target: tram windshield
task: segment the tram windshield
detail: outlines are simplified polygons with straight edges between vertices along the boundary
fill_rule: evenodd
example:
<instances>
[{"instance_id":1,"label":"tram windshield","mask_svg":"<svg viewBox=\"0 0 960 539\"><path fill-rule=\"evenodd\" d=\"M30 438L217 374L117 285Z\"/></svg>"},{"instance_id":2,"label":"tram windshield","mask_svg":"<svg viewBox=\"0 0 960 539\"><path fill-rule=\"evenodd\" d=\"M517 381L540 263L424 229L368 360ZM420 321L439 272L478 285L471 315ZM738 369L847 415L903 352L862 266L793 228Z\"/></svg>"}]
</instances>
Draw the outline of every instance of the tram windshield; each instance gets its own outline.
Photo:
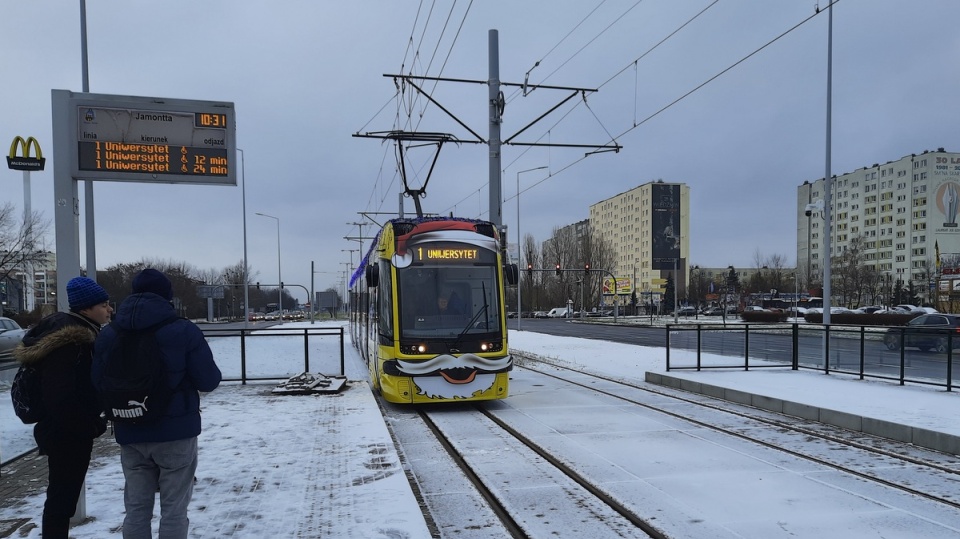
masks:
<instances>
[{"instance_id":1,"label":"tram windshield","mask_svg":"<svg viewBox=\"0 0 960 539\"><path fill-rule=\"evenodd\" d=\"M397 270L398 285L397 290L400 309L400 338L448 338L462 335L499 333L501 325L497 279L497 267L493 265L471 265L467 266L411 266Z\"/></svg>"}]
</instances>

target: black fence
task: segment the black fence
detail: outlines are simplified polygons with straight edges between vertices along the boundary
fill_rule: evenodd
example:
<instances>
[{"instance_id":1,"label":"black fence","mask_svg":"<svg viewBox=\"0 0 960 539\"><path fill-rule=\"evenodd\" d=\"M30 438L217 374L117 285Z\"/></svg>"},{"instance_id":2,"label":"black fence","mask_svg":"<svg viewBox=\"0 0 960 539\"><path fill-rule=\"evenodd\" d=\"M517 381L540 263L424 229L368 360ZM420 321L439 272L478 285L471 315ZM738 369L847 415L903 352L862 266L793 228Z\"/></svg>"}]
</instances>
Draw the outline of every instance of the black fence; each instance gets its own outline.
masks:
<instances>
[{"instance_id":1,"label":"black fence","mask_svg":"<svg viewBox=\"0 0 960 539\"><path fill-rule=\"evenodd\" d=\"M285 380L304 372L345 375L344 352L344 330L343 326L333 327L287 328L277 326L263 329L224 329L214 328L204 329L204 334L213 352L215 360L223 375L223 380L234 382ZM0 465L11 462L36 449L32 433L33 425L24 425L15 419L0 423ZM0 400L5 400L5 406L10 407L9 389L19 362L0 362Z\"/></svg>"},{"instance_id":2,"label":"black fence","mask_svg":"<svg viewBox=\"0 0 960 539\"><path fill-rule=\"evenodd\" d=\"M894 381L902 385L907 383L938 386L950 391L956 386L953 374L960 355L954 352L954 347L960 348L960 335L953 329L930 328L921 331L908 327L893 327L799 324L743 324L731 325L697 324L666 325L666 370L749 369L779 368L816 370L828 374L835 373L867 378Z\"/></svg>"},{"instance_id":3,"label":"black fence","mask_svg":"<svg viewBox=\"0 0 960 539\"><path fill-rule=\"evenodd\" d=\"M204 328L203 332L214 354L215 361L222 371L224 381L239 381L244 384L250 381L263 381L287 379L303 372L320 372L327 375L345 375L344 327L340 326L334 327L287 328L280 326L258 329L232 329Z\"/></svg>"}]
</instances>

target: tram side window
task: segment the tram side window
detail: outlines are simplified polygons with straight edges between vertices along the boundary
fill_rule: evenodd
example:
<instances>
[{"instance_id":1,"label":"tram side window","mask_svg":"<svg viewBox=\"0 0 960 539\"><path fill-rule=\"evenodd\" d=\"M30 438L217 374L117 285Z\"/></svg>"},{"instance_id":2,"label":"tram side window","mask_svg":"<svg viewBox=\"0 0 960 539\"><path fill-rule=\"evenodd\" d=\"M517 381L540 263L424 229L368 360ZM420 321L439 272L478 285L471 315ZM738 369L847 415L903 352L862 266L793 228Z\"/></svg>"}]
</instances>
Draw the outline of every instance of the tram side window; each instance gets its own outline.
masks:
<instances>
[{"instance_id":1,"label":"tram side window","mask_svg":"<svg viewBox=\"0 0 960 539\"><path fill-rule=\"evenodd\" d=\"M392 299L392 280L389 262L381 259L379 268L378 305L378 322L379 332L382 337L393 339Z\"/></svg>"}]
</instances>

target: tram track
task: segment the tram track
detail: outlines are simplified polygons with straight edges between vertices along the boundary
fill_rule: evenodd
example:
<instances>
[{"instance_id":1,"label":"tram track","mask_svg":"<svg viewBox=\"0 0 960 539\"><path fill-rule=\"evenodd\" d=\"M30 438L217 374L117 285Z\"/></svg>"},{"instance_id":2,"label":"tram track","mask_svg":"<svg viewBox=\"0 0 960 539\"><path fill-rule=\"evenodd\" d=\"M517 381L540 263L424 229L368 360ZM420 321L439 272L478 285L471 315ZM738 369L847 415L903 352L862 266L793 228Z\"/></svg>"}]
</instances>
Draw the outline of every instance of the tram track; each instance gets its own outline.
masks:
<instances>
[{"instance_id":1,"label":"tram track","mask_svg":"<svg viewBox=\"0 0 960 539\"><path fill-rule=\"evenodd\" d=\"M878 437L735 403L664 387L633 382L571 368L539 358L521 355L522 368L593 391L727 435L732 436L870 481L956 509L960 509L960 458L898 441ZM690 406L689 410L680 412L676 406L667 406L640 399L636 395L654 396L658 399L666 397ZM723 427L714 412L746 422L737 428ZM620 389L613 391L599 388L593 383L598 380ZM566 373L562 375L535 367L536 362ZM920 486L911 486L902 480L902 475L910 475ZM709 410L709 419L704 419L699 411Z\"/></svg>"},{"instance_id":2,"label":"tram track","mask_svg":"<svg viewBox=\"0 0 960 539\"><path fill-rule=\"evenodd\" d=\"M575 536L596 538L607 537L647 537L662 539L669 537L575 469L487 409L483 403L474 403L455 412L457 424L462 424L466 412L485 418L490 428L504 438L499 442L509 446L513 463L502 462L508 470L522 460L526 476L520 479L536 483L540 481L561 484L557 489L546 489L537 496L536 503L517 503L517 498L506 492L510 487L502 480L503 468L486 466L483 459L470 458L477 448L469 448L469 441L448 430L451 424L445 425L444 417L450 417L449 410L442 412L421 409L418 414L473 486L487 502L512 538L519 539L554 536L558 533L570 533L570 524L558 525L559 520L582 527ZM556 516L558 511L564 512L562 520ZM564 484L556 479L558 475L568 483ZM523 450L525 455L516 455Z\"/></svg>"},{"instance_id":3,"label":"tram track","mask_svg":"<svg viewBox=\"0 0 960 539\"><path fill-rule=\"evenodd\" d=\"M490 537L541 538L561 536L593 537L661 537L724 536L733 528L745 530L752 526L810 532L821 518L842 518L826 500L853 499L844 503L869 507L862 525L868 526L876 511L912 515L918 527L930 524L934 537L944 529L957 530L960 505L960 457L745 405L627 378L615 377L516 353L515 393L506 400L391 409L390 422L404 433L401 440L417 484L422 486L424 511L437 521L435 537ZM757 516L755 506L784 511L775 522ZM797 514L798 507L818 512ZM717 506L725 506L727 512L716 514Z\"/></svg>"}]
</instances>

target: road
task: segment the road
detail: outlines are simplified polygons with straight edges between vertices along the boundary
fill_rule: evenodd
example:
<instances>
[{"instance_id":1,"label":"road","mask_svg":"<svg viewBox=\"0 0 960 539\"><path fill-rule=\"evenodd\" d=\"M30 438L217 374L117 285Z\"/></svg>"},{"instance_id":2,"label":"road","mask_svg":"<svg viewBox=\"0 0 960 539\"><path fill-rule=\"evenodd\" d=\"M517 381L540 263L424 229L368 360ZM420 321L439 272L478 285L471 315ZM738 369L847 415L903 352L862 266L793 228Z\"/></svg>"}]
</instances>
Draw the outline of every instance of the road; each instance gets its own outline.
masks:
<instances>
[{"instance_id":1,"label":"road","mask_svg":"<svg viewBox=\"0 0 960 539\"><path fill-rule=\"evenodd\" d=\"M765 330L762 325L750 325L748 337L743 324L729 324L723 328L698 329L696 324L672 325L669 336L671 349L696 350L699 337L701 353L743 358L748 347L750 360L791 362L793 346L792 329ZM859 372L862 356L864 371L877 376L896 378L901 374L901 352L888 350L882 342L880 332L836 326L832 329L829 342L830 368ZM666 349L668 334L665 326L646 326L606 323L587 323L566 319L523 319L520 326L522 331L531 331L553 335L592 339ZM948 368L946 354L907 349L903 353L903 368L906 376L911 379L947 380ZM797 338L798 360L802 365L823 368L824 334L819 325L809 329L800 323ZM953 372L960 373L960 352L953 355ZM515 331L517 320L511 319L507 325ZM708 324L718 324L720 319L703 320Z\"/></svg>"}]
</instances>

